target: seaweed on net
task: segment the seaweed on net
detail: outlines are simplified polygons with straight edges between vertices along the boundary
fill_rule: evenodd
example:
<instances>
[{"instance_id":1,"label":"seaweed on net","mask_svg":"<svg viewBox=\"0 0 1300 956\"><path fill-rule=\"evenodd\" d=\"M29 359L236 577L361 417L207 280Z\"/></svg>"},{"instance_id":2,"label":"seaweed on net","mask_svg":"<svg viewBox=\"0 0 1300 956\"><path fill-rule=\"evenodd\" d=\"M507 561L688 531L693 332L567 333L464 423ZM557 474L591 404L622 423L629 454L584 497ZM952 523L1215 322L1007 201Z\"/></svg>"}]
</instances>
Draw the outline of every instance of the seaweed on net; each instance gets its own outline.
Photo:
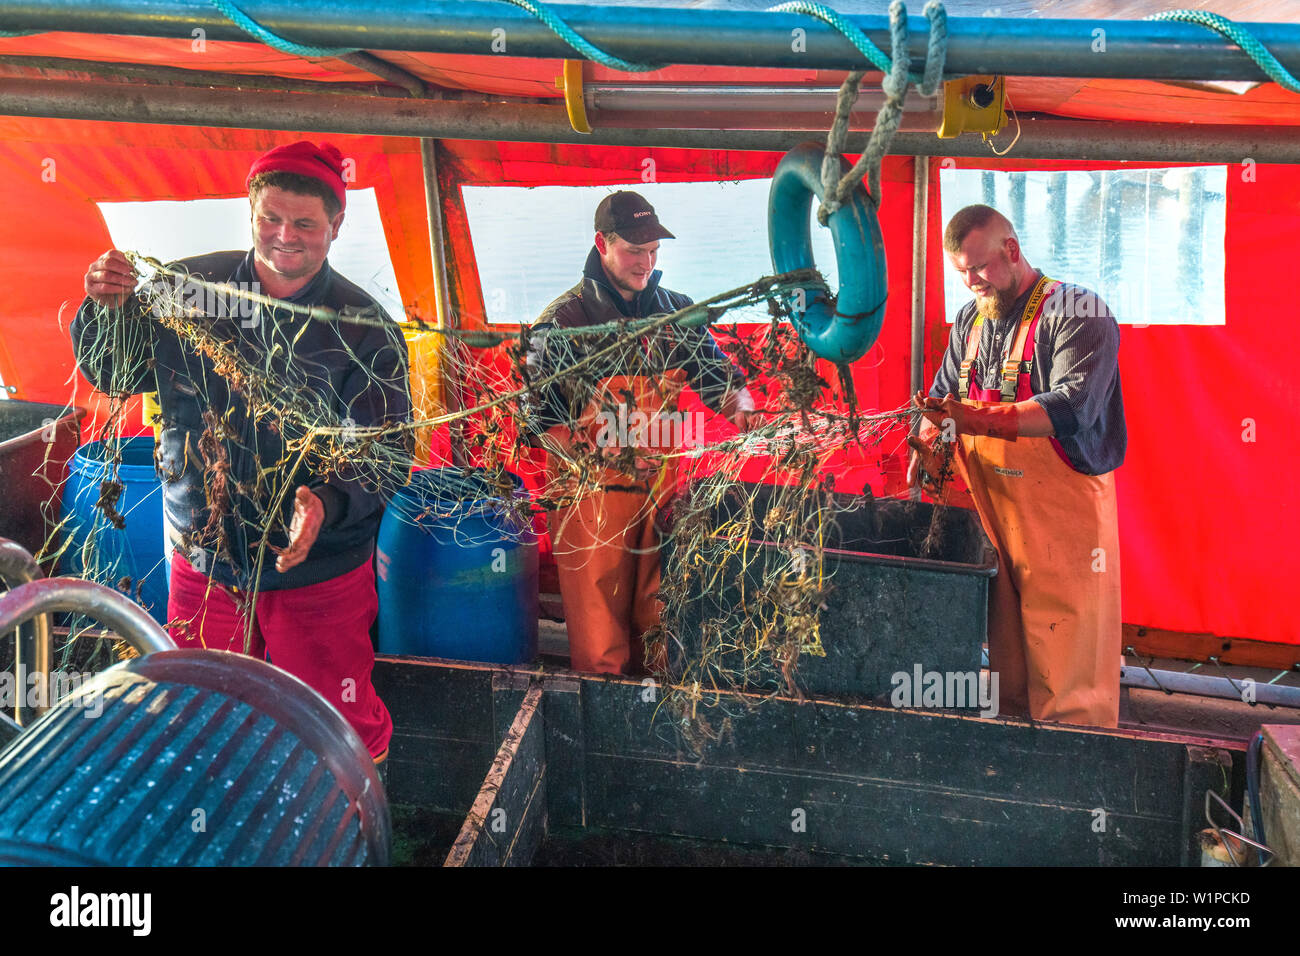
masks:
<instances>
[{"instance_id":1,"label":"seaweed on net","mask_svg":"<svg viewBox=\"0 0 1300 956\"><path fill-rule=\"evenodd\" d=\"M859 412L847 368L832 386L789 322L785 302L790 290L825 283L811 270L762 278L672 314L576 329L470 332L417 324L415 329L440 337L439 372L459 396L451 409L419 408L408 418L360 426L349 419L339 397L306 386L300 368L312 361L294 348L306 322L380 324L383 317L301 307L222 287L223 294L252 298L270 327L261 338L243 335L192 307L173 292L181 282L205 284L155 261L135 257L157 275L179 281L148 284L141 291L146 318L110 323L114 378L106 389L118 410L101 435L110 445L122 435L121 407L151 353L145 322L157 322L210 362L232 402L282 439L274 457L260 458L254 477L233 475L228 463L236 432L210 394L200 394L203 428L197 448L187 449L203 466L208 517L200 533L182 543L232 557L239 545L223 531L239 515L241 540L260 568L288 540L283 508L297 476L339 474L391 498L409 478L418 437L449 425L458 459L485 480L394 510L397 518L424 526L431 515L445 517L490 509L512 516L492 533L528 535L536 513L547 513L554 526L590 495L616 488L642 494L640 520L655 520L663 539L662 624L645 635L646 663L660 688L657 716L689 748L727 736L732 706L751 706L776 693L800 698L799 660L825 654L818 621L835 587L824 556L837 539L837 515L864 505L865 498L835 493L831 458L849 449L899 448L914 414L908 407L871 415ZM701 358L693 350L716 341L751 383L761 378L759 422L745 433L709 424L696 429L681 408L682 381L671 370ZM528 471L532 445L547 449L551 464L529 496L520 495L508 473ZM543 337L552 361L544 367L529 362ZM756 306L765 312L762 324L733 324ZM547 409L575 426L548 430ZM105 488L100 504L112 521L113 488ZM623 547L622 529L612 529L605 545ZM250 613L258 596L255 585L246 598ZM751 474L758 460L767 462L761 475Z\"/></svg>"}]
</instances>

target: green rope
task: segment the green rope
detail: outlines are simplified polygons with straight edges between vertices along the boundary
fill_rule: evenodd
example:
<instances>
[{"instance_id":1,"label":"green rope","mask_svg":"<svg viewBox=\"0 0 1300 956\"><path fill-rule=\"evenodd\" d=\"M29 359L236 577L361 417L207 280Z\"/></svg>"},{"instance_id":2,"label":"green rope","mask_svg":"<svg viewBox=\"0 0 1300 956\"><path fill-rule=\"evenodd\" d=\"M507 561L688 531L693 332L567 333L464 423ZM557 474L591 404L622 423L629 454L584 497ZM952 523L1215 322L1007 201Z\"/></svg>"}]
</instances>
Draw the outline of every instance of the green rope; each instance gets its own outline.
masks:
<instances>
[{"instance_id":1,"label":"green rope","mask_svg":"<svg viewBox=\"0 0 1300 956\"><path fill-rule=\"evenodd\" d=\"M884 155L901 122L904 98L909 83L907 43L908 34L906 6L899 0L893 0L890 6L891 56L881 85L887 99L879 111L868 143L851 169L841 176L840 158L847 135L851 108L857 97L859 84L864 74L860 70L849 74L839 92L835 118L828 136L821 173L823 196L816 216L823 227L866 173L870 198L878 206L880 199L880 171ZM921 93L926 96L935 96L941 83L946 55L946 12L941 2L928 0L924 12L931 25L924 73L920 80Z\"/></svg>"},{"instance_id":2,"label":"green rope","mask_svg":"<svg viewBox=\"0 0 1300 956\"><path fill-rule=\"evenodd\" d=\"M295 43L277 35L249 17L229 0L210 0L211 4L239 27L263 43L281 52L302 57L330 57L358 52L358 48L336 48L318 47Z\"/></svg>"},{"instance_id":3,"label":"green rope","mask_svg":"<svg viewBox=\"0 0 1300 956\"><path fill-rule=\"evenodd\" d=\"M641 64L625 60L603 51L591 44L575 31L562 19L543 4L529 0L503 0L526 11L545 25L554 33L585 57L605 67L631 73L640 72L647 72L663 69L665 65L655 65Z\"/></svg>"},{"instance_id":4,"label":"green rope","mask_svg":"<svg viewBox=\"0 0 1300 956\"><path fill-rule=\"evenodd\" d=\"M1217 14L1201 11L1181 9L1157 14L1144 18L1151 21L1171 21L1192 23L1217 32L1240 47L1271 80L1290 92L1300 93L1300 81L1281 64L1248 29Z\"/></svg>"},{"instance_id":5,"label":"green rope","mask_svg":"<svg viewBox=\"0 0 1300 956\"><path fill-rule=\"evenodd\" d=\"M799 13L821 20L837 31L853 44L877 70L888 73L892 70L892 58L873 44L864 32L836 11L819 3L808 0L792 0L769 8L764 12ZM921 86L923 91L934 89L941 78L942 63L946 55L946 31L940 39L934 27L935 17L931 17L932 28L930 46L927 52L927 68L924 74L908 74L908 80ZM940 4L935 4L939 9L938 16L946 24L946 13ZM929 64L938 64L938 70L932 71ZM925 15L930 16L928 3ZM925 92L928 97L934 92Z\"/></svg>"},{"instance_id":6,"label":"green rope","mask_svg":"<svg viewBox=\"0 0 1300 956\"><path fill-rule=\"evenodd\" d=\"M36 35L39 34L35 31L19 31L15 32L7 31L0 31L0 38L12 38Z\"/></svg>"}]
</instances>

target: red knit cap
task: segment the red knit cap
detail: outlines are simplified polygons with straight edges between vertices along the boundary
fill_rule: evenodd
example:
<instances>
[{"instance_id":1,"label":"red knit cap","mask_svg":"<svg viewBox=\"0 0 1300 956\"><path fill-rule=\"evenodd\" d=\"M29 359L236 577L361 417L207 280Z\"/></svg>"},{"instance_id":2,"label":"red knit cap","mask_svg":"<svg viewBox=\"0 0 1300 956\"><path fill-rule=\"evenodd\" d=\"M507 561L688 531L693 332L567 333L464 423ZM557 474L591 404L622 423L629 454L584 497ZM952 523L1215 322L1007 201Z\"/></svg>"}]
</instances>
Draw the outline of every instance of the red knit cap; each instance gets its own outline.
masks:
<instances>
[{"instance_id":1,"label":"red knit cap","mask_svg":"<svg viewBox=\"0 0 1300 956\"><path fill-rule=\"evenodd\" d=\"M342 209L346 207L346 191L342 174L343 158L339 150L329 142L318 145L305 140L274 148L255 160L249 171L246 188L255 176L261 173L282 171L295 173L319 180L324 183L334 192Z\"/></svg>"}]
</instances>

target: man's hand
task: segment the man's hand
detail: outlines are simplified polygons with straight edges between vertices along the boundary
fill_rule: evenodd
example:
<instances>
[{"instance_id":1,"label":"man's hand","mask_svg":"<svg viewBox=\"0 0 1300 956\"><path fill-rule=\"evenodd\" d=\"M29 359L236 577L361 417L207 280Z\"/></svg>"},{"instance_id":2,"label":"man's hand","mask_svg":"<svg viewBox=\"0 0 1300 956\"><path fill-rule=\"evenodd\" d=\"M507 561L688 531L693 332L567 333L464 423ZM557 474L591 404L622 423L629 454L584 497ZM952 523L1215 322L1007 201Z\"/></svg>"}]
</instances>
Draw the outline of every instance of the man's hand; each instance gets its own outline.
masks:
<instances>
[{"instance_id":1,"label":"man's hand","mask_svg":"<svg viewBox=\"0 0 1300 956\"><path fill-rule=\"evenodd\" d=\"M940 474L940 462L934 450L934 439L940 432L928 419L922 419L917 435L908 435L907 442L912 450L910 456L906 479L909 487L920 487L922 475L926 477L926 486L928 491L931 481Z\"/></svg>"},{"instance_id":2,"label":"man's hand","mask_svg":"<svg viewBox=\"0 0 1300 956\"><path fill-rule=\"evenodd\" d=\"M745 386L737 391L728 393L720 412L743 433L760 424L753 397Z\"/></svg>"},{"instance_id":3,"label":"man's hand","mask_svg":"<svg viewBox=\"0 0 1300 956\"><path fill-rule=\"evenodd\" d=\"M307 557L319 534L324 518L324 504L318 496L305 486L299 486L296 490L293 516L291 521L288 546L280 552L276 565L277 572L284 573L302 563Z\"/></svg>"},{"instance_id":4,"label":"man's hand","mask_svg":"<svg viewBox=\"0 0 1300 956\"><path fill-rule=\"evenodd\" d=\"M759 425L760 421L759 413L754 410L738 410L731 418L732 422L740 432L746 432Z\"/></svg>"},{"instance_id":5,"label":"man's hand","mask_svg":"<svg viewBox=\"0 0 1300 956\"><path fill-rule=\"evenodd\" d=\"M928 422L944 433L945 437L965 434L991 437L1014 442L1019 432L1020 406L1015 404L978 407L963 403L950 393L943 399L927 397L918 391L913 398L914 406L925 410L925 417Z\"/></svg>"},{"instance_id":6,"label":"man's hand","mask_svg":"<svg viewBox=\"0 0 1300 956\"><path fill-rule=\"evenodd\" d=\"M138 276L123 253L115 249L107 252L89 266L84 279L84 287L87 295L97 304L107 307L120 307L130 296L136 287Z\"/></svg>"}]
</instances>

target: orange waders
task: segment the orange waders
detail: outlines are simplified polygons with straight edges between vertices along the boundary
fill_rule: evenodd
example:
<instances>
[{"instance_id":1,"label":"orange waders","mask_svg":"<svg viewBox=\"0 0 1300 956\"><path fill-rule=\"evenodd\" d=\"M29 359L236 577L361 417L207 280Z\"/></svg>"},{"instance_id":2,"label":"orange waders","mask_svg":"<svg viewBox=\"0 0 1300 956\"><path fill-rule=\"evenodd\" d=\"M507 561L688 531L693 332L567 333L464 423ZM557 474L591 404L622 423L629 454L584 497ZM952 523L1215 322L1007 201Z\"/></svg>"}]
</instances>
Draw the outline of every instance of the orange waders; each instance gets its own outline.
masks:
<instances>
[{"instance_id":1,"label":"orange waders","mask_svg":"<svg viewBox=\"0 0 1300 956\"><path fill-rule=\"evenodd\" d=\"M1074 470L1055 438L1019 438L1015 441L961 434L956 458L961 475L969 487L984 529L998 551L1000 564L989 599L989 668L998 674L1002 713L1065 723L1116 727L1118 716L1121 627L1119 547L1114 473L1091 477ZM979 345L982 317L975 318L958 382L964 403L980 406L1029 399L1035 331L1051 281L1043 276L1028 302L1003 372L1002 390L982 389L968 379Z\"/></svg>"},{"instance_id":2,"label":"orange waders","mask_svg":"<svg viewBox=\"0 0 1300 956\"><path fill-rule=\"evenodd\" d=\"M654 521L657 512L676 489L676 461L669 456L646 478L637 479L616 469L605 469L597 491L583 491L576 503L556 511L549 522L568 634L572 668L578 671L643 674L646 664L642 635L660 623L660 543ZM627 446L647 455L674 454L681 442L682 424L675 410L682 373L674 369L662 377L620 376L604 379L575 430L594 445L615 454ZM548 457L548 478L560 494L569 490L553 456Z\"/></svg>"}]
</instances>

